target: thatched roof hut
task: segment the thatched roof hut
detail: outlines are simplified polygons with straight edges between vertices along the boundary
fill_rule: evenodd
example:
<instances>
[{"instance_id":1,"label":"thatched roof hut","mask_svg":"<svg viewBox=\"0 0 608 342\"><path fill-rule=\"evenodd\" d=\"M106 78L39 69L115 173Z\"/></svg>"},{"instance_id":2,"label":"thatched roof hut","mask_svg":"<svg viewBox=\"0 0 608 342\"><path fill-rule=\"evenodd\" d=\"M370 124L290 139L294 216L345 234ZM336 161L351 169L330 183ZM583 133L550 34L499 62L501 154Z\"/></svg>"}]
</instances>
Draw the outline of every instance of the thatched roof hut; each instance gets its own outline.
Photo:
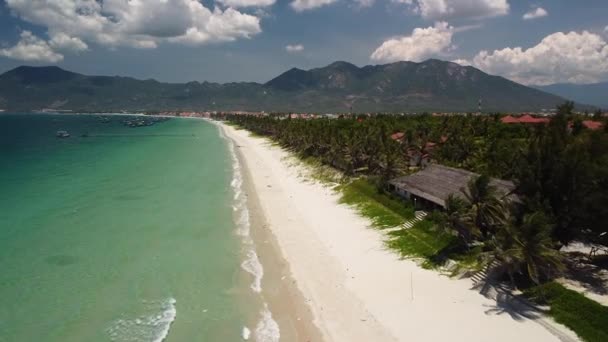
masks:
<instances>
[{"instance_id":1,"label":"thatched roof hut","mask_svg":"<svg viewBox=\"0 0 608 342\"><path fill-rule=\"evenodd\" d=\"M435 164L431 164L420 171L410 175L394 179L389 182L390 187L398 194L409 199L421 199L440 207L445 208L445 202L451 194L464 197L462 190L467 188L469 181L479 176L478 174L461 169ZM498 193L502 195L508 195L514 190L514 184L509 181L491 178L490 184L496 188Z\"/></svg>"}]
</instances>

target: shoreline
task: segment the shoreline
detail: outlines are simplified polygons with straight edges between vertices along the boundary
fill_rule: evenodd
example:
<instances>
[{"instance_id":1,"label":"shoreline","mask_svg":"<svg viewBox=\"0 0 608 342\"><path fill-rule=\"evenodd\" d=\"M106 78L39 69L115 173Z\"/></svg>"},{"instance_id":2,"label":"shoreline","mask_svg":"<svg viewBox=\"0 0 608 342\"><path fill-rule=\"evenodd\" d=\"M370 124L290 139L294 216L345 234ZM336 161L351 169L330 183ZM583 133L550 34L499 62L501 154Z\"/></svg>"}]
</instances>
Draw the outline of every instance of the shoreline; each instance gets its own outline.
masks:
<instances>
[{"instance_id":1,"label":"shoreline","mask_svg":"<svg viewBox=\"0 0 608 342\"><path fill-rule=\"evenodd\" d=\"M262 280L262 296L273 314L273 319L279 324L281 340L298 342L313 341L321 341L320 334L317 327L312 323L313 317L303 296L291 275L290 269L283 256L274 235L268 229L268 224L264 215L247 166L235 142L237 156L241 162L242 172L244 180L244 189L250 214L251 233L259 259L264 268L264 276Z\"/></svg>"},{"instance_id":2,"label":"shoreline","mask_svg":"<svg viewBox=\"0 0 608 342\"><path fill-rule=\"evenodd\" d=\"M285 263L284 269L295 279L294 286L310 310L313 327L319 330L322 341L432 341L444 339L478 341L511 341L515 339L541 341L578 340L575 334L561 326L554 330L556 324L545 317L525 318L507 305L485 297L474 290L470 279L452 279L433 271L422 269L412 260L400 260L398 256L385 248L381 232L371 229L369 220L361 217L352 209L338 203L338 195L321 185L304 181L296 170L302 166L287 166L284 159L290 155L278 147L270 146L267 140L251 137L247 131L219 123L225 135L233 141L247 174L245 183L251 198L258 202L253 208L267 220L268 229L255 229L260 237L274 237L276 246L265 247L269 240L261 240L258 251L277 250L278 264ZM274 317L281 319L282 307L271 303ZM265 269L271 270L272 255L263 258ZM277 280L269 276L264 281L265 287Z\"/></svg>"},{"instance_id":3,"label":"shoreline","mask_svg":"<svg viewBox=\"0 0 608 342\"><path fill-rule=\"evenodd\" d=\"M242 339L260 342L272 342L281 340L292 341L321 341L320 334L312 322L312 315L289 272L289 265L285 263L274 236L267 229L268 225L263 212L260 207L260 202L254 187L249 170L237 142L228 135L224 126L210 120L206 120L217 127L223 139L227 141L233 160L233 171L239 175L234 178L232 186L235 193L235 209L244 204L244 208L236 211L237 231L236 235L240 237L243 247L244 260L241 268L243 275L247 280L247 291L253 291L259 310L254 314L243 328ZM274 328L278 324L278 331Z\"/></svg>"}]
</instances>

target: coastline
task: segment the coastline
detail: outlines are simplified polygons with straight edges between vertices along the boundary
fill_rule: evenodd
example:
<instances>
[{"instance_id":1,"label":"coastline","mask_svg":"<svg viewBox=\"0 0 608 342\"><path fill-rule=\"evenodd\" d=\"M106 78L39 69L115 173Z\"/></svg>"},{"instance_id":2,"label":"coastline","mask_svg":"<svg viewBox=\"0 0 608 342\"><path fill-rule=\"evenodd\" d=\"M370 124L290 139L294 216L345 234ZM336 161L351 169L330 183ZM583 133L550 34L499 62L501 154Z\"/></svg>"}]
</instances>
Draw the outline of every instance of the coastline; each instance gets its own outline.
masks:
<instances>
[{"instance_id":1,"label":"coastline","mask_svg":"<svg viewBox=\"0 0 608 342\"><path fill-rule=\"evenodd\" d=\"M436 272L423 269L412 260L401 260L384 246L382 233L369 228L370 222L360 216L351 208L338 204L338 195L319 184L307 182L301 178L296 167L286 165L285 159L290 155L278 147L272 146L264 139L250 137L249 132L219 123L223 132L234 144L246 174L245 184L251 203L252 217L260 217L253 234L265 269L264 290L272 298L271 289L278 279L289 279L293 286L269 302L274 317L283 320L284 313L291 313L280 325L282 329L298 315L304 323L293 328L297 338L302 334L314 334L317 328L323 341L433 341L437 340L500 341L512 341L516 339L540 341L579 340L575 334L562 327L553 330L555 323L544 317L529 318L519 315L509 306L483 296L474 290L470 279L451 279ZM289 339L281 329L281 339L288 341L317 341L317 339ZM306 304L304 309L293 309L300 307L303 300ZM275 272L277 265L281 271Z\"/></svg>"},{"instance_id":2,"label":"coastline","mask_svg":"<svg viewBox=\"0 0 608 342\"><path fill-rule=\"evenodd\" d=\"M318 328L313 323L313 317L309 308L291 275L289 264L286 263L276 239L270 230L255 189L251 175L241 153L237 151L237 156L241 162L242 171L244 179L244 188L250 213L251 235L254 241L259 259L264 268L264 276L262 280L262 296L273 314L273 319L279 324L281 340L298 342L315 341L322 341Z\"/></svg>"},{"instance_id":3,"label":"coastline","mask_svg":"<svg viewBox=\"0 0 608 342\"><path fill-rule=\"evenodd\" d=\"M274 237L267 229L268 225L253 184L249 170L243 156L240 152L238 143L226 134L225 127L213 121L206 120L217 127L223 139L227 141L232 160L234 176L231 184L234 194L234 211L237 228L236 235L240 237L243 247L243 256L244 260L241 267L249 289L256 295L259 311L250 315L247 324L243 327L242 338L246 340L253 340L257 342L300 341L322 341L317 328L312 322L312 315L309 309L290 274L289 265L284 261Z\"/></svg>"}]
</instances>

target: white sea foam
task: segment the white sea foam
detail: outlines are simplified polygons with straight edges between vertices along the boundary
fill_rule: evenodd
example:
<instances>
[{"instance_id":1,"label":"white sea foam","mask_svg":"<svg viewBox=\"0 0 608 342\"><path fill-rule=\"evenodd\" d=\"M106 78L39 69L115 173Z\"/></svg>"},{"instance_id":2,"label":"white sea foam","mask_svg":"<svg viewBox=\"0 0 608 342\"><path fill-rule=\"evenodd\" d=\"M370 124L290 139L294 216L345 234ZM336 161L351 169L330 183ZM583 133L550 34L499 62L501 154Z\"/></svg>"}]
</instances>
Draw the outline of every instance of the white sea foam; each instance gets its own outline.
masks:
<instances>
[{"instance_id":1,"label":"white sea foam","mask_svg":"<svg viewBox=\"0 0 608 342\"><path fill-rule=\"evenodd\" d=\"M234 142L225 135L220 126L220 135L228 142L228 146L232 161L233 180L231 182L231 187L233 191L234 201L233 209L235 216L237 227L236 234L241 236L245 250L245 259L240 266L255 277L250 289L259 294L262 289L262 280L264 273L263 267L255 250L255 246L250 234L250 227L249 212L246 198L243 194L243 177L240 163L235 150ZM255 329L254 337L256 342L278 342L280 337L280 330L278 324L273 318L267 304L265 302L261 313L261 317ZM251 332L247 327L243 327L242 336L244 340L250 339Z\"/></svg>"},{"instance_id":2,"label":"white sea foam","mask_svg":"<svg viewBox=\"0 0 608 342\"><path fill-rule=\"evenodd\" d=\"M251 283L251 288L254 292L259 293L261 292L261 282L263 277L264 271L263 273L263 268L256 253L253 248L247 251L247 256L245 261L241 265L243 269L254 276L254 280L252 284Z\"/></svg>"},{"instance_id":3,"label":"white sea foam","mask_svg":"<svg viewBox=\"0 0 608 342\"><path fill-rule=\"evenodd\" d=\"M266 303L261 313L262 317L255 330L255 342L278 342L280 339L280 332L279 327L275 320L272 317L272 315Z\"/></svg>"},{"instance_id":4,"label":"white sea foam","mask_svg":"<svg viewBox=\"0 0 608 342\"><path fill-rule=\"evenodd\" d=\"M242 334L243 341L244 340L249 340L251 333L251 332L247 327L243 327Z\"/></svg>"},{"instance_id":5,"label":"white sea foam","mask_svg":"<svg viewBox=\"0 0 608 342\"><path fill-rule=\"evenodd\" d=\"M173 297L159 303L158 301L146 302L145 313L136 318L129 318L119 319L114 322L111 327L107 330L112 341L154 342L161 342L165 340L168 335L172 323L175 319L177 314L176 305L176 301Z\"/></svg>"}]
</instances>

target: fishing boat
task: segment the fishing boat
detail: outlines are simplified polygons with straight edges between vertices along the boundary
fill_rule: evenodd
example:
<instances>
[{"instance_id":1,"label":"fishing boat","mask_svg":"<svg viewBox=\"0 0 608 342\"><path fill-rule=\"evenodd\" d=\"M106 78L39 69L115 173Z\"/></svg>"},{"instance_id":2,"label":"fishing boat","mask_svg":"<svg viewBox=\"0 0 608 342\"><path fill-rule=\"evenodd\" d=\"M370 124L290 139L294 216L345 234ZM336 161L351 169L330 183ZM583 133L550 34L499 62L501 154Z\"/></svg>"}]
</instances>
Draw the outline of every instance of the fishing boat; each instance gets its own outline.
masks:
<instances>
[{"instance_id":1,"label":"fishing boat","mask_svg":"<svg viewBox=\"0 0 608 342\"><path fill-rule=\"evenodd\" d=\"M67 131L63 130L61 130L56 132L56 137L59 138L66 138L70 137L70 135Z\"/></svg>"}]
</instances>

